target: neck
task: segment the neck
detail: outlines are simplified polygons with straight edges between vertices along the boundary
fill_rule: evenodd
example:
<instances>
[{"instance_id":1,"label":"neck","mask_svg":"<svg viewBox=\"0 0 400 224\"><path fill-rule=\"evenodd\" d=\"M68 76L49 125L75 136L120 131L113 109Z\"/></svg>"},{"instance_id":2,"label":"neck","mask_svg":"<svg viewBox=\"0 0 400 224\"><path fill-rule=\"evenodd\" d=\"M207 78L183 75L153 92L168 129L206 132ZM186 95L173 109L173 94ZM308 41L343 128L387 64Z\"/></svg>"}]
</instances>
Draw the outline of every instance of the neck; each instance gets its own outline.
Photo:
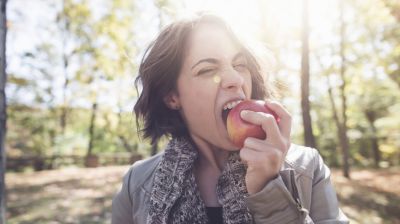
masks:
<instances>
[{"instance_id":1,"label":"neck","mask_svg":"<svg viewBox=\"0 0 400 224\"><path fill-rule=\"evenodd\" d=\"M227 161L229 154L229 152L218 148L195 135L191 135L192 138L197 147L198 151L198 158L197 165L200 167L205 167L210 168L219 172L220 173L223 169Z\"/></svg>"}]
</instances>

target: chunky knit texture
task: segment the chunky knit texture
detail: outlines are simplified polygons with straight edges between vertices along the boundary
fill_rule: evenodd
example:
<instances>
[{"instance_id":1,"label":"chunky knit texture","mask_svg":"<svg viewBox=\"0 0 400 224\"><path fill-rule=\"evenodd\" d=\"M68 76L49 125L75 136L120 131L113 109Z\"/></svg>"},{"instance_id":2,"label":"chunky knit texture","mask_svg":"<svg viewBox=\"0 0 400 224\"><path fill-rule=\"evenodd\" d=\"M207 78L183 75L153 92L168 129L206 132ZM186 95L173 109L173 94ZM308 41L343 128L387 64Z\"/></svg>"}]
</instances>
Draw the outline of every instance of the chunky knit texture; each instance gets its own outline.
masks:
<instances>
[{"instance_id":1,"label":"chunky knit texture","mask_svg":"<svg viewBox=\"0 0 400 224\"><path fill-rule=\"evenodd\" d=\"M204 203L201 198L195 179L193 170L195 161L198 155L197 149L192 142L184 138L173 139L169 142L162 159L157 168L154 179L154 185L151 194L149 208L149 213L147 220L147 224L176 224L180 223L185 224L191 223L196 224L207 224L208 220ZM246 167L241 163L238 152L233 152L229 157L226 165L218 181L216 192L218 200L223 208L223 218L225 224L241 224L252 223L252 217L247 207L244 199L248 194L245 183Z\"/></svg>"}]
</instances>

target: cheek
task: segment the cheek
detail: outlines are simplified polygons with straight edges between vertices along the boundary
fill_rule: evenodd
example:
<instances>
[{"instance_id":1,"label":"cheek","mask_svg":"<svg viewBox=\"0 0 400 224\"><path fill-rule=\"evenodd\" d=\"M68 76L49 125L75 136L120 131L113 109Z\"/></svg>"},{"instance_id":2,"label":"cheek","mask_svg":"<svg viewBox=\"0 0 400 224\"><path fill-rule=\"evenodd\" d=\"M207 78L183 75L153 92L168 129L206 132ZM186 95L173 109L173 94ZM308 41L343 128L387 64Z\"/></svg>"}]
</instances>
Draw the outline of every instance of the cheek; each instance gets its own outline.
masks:
<instances>
[{"instance_id":1,"label":"cheek","mask_svg":"<svg viewBox=\"0 0 400 224\"><path fill-rule=\"evenodd\" d=\"M196 79L190 79L192 80L187 80L182 82L180 86L180 92L181 98L184 98L185 103L190 103L197 104L197 102L202 101L208 101L209 105L212 101L216 100L211 98L215 98L216 92L217 87L218 87L216 83L209 79L208 80Z\"/></svg>"},{"instance_id":2,"label":"cheek","mask_svg":"<svg viewBox=\"0 0 400 224\"><path fill-rule=\"evenodd\" d=\"M185 82L185 85L181 85L179 94L182 106L184 111L184 115L188 123L196 123L201 122L205 119L210 118L210 113L214 113L214 106L216 94L215 84L211 82L207 82L203 80L197 81L193 80L190 82Z\"/></svg>"}]
</instances>

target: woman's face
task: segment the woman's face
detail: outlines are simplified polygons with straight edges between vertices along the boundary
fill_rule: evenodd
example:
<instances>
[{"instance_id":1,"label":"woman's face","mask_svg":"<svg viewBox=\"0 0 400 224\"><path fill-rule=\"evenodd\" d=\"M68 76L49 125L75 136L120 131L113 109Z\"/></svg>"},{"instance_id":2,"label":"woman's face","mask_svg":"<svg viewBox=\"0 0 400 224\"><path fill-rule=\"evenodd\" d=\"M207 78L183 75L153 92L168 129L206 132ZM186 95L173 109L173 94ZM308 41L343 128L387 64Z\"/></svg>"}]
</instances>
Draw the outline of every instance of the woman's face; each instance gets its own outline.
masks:
<instances>
[{"instance_id":1,"label":"woman's face","mask_svg":"<svg viewBox=\"0 0 400 224\"><path fill-rule=\"evenodd\" d=\"M223 117L223 108L236 101L250 98L252 86L251 75L248 69L247 62L245 57L223 29L211 24L199 24L193 31L188 42L186 55L177 83L177 89L178 93L175 96L179 103L181 108L181 114L187 125L190 133L193 138L208 143L215 147L227 150L233 150L237 149L229 139L226 127L226 113Z\"/></svg>"}]
</instances>

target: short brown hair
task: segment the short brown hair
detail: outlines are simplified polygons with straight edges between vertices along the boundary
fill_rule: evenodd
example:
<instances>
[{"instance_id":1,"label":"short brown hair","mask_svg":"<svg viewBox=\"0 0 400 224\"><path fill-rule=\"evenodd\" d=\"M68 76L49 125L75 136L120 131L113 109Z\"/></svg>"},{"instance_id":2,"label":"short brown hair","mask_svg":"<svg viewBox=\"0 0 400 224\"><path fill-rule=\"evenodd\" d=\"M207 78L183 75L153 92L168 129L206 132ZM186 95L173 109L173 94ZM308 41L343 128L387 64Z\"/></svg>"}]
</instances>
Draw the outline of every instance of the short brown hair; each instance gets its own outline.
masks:
<instances>
[{"instance_id":1,"label":"short brown hair","mask_svg":"<svg viewBox=\"0 0 400 224\"><path fill-rule=\"evenodd\" d=\"M161 31L157 38L152 42L145 52L139 68L139 74L135 81L135 86L139 94L139 83L141 83L142 90L134 107L134 111L136 115L136 121L138 130L144 138L150 138L152 143L156 143L163 136L181 137L188 134L187 128L179 112L168 108L164 102L164 97L176 90L177 81L182 65L186 49L186 44L189 36L194 28L199 24L206 23L216 25L227 32L227 33L237 45L241 47L243 53L248 61L249 69L252 76L252 99L264 99L271 96L266 88L263 77L260 70L260 65L251 51L242 44L226 22L217 16L209 14L200 14L194 18L187 20L182 20L171 24ZM139 124L141 119L144 124Z\"/></svg>"}]
</instances>

